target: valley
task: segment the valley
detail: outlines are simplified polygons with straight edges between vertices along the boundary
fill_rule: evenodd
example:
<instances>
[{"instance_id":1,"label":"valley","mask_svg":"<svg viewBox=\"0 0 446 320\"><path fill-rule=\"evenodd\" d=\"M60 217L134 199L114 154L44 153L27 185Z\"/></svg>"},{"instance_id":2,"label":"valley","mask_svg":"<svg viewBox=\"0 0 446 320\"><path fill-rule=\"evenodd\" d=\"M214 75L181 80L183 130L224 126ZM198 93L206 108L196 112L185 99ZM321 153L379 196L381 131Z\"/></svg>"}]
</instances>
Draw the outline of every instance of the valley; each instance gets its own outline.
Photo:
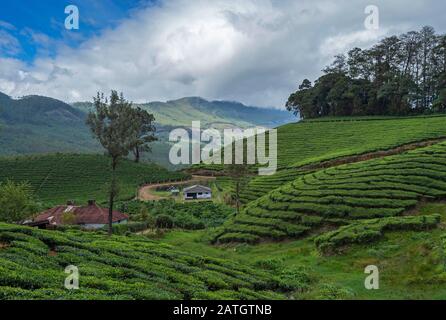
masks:
<instances>
[{"instance_id":1,"label":"valley","mask_svg":"<svg viewBox=\"0 0 446 320\"><path fill-rule=\"evenodd\" d=\"M191 177L189 172L170 172L155 165L125 161L119 172L122 188L117 208L130 214L130 224L121 226L110 240L103 231L87 232L76 229L42 230L4 224L0 225L0 265L3 271L0 280L0 295L6 299L16 296L34 299L306 299L443 299L446 295L442 285L446 276L444 265L445 245L446 190L445 165L446 153L444 117L414 117L386 120L377 118L364 121L311 121L279 127L279 161L282 165L275 175L267 177L252 176L243 194L244 204L241 214L236 216L233 207L225 204L225 195L233 193L233 182L217 165L205 168L214 171L217 177ZM4 158L0 160L1 173L0 180L30 181L43 205L49 207L70 200L81 203L93 198L106 205L101 187L105 182L107 174L101 170L107 166L107 158L99 155L52 155ZM156 194L157 187L191 185L206 180L212 180L214 202L177 202ZM67 262L80 266L84 276L81 289L73 293L61 289L63 270L57 265ZM364 268L371 264L377 265L381 273L381 290L364 289ZM142 191L146 202L134 200L138 188L145 185ZM167 214L173 225L157 225ZM37 269L32 272L22 262L29 259ZM375 151L380 157L357 158ZM115 266L113 273L105 264ZM327 134L323 139L316 132ZM343 150L343 141L349 141ZM118 279L126 279L118 285Z\"/></svg>"}]
</instances>

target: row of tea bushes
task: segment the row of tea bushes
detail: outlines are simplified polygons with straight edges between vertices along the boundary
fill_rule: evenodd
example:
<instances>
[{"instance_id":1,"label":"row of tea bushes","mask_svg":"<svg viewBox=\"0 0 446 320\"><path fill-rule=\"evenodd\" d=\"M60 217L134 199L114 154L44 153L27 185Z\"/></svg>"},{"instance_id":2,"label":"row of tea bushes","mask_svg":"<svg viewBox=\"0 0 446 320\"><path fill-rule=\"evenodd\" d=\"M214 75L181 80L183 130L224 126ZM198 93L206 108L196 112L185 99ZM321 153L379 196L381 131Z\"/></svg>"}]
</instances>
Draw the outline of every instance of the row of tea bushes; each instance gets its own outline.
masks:
<instances>
[{"instance_id":1,"label":"row of tea bushes","mask_svg":"<svg viewBox=\"0 0 446 320\"><path fill-rule=\"evenodd\" d=\"M327 225L347 224L357 220L398 216L417 205L421 199L440 199L446 197L446 143L438 144L393 156L334 167L301 176L294 181L274 190L247 205L240 215L225 223L215 238L215 243L232 242L257 242L263 239L278 240L297 237Z\"/></svg>"},{"instance_id":2,"label":"row of tea bushes","mask_svg":"<svg viewBox=\"0 0 446 320\"><path fill-rule=\"evenodd\" d=\"M363 220L341 227L337 230L325 233L315 238L315 242L318 248L324 253L331 253L344 246L355 244L363 244L378 240L383 237L386 231L405 231L409 230L416 231L428 230L436 227L440 222L440 215L431 215L427 216L392 217L379 219Z\"/></svg>"},{"instance_id":3,"label":"row of tea bushes","mask_svg":"<svg viewBox=\"0 0 446 320\"><path fill-rule=\"evenodd\" d=\"M247 266L228 260L187 253L177 250L171 246L136 235L107 237L104 232L86 232L75 230L68 230L64 232L42 230L0 223L0 299L209 299L283 299L294 291L304 290L299 281L290 282L286 279L292 278L294 273L287 270L278 274L269 271ZM80 276L78 290L64 290L64 281L67 275L64 271L68 265L78 266Z\"/></svg>"}]
</instances>

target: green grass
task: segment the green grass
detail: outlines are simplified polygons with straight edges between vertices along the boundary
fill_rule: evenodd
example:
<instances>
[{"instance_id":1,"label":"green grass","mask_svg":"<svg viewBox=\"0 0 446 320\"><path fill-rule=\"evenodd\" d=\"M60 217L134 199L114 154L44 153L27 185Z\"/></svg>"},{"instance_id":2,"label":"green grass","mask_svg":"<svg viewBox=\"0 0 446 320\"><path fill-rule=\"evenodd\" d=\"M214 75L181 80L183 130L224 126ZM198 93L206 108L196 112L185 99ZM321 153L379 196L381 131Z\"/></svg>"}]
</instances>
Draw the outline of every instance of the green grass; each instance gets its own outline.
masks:
<instances>
[{"instance_id":1,"label":"green grass","mask_svg":"<svg viewBox=\"0 0 446 320\"><path fill-rule=\"evenodd\" d=\"M272 271L283 268L305 268L313 281L307 290L293 294L294 299L432 299L446 299L446 236L444 222L446 218L446 203L426 203L416 211L414 215L441 215L443 223L439 227L428 231L422 230L387 230L377 241L362 243L350 243L337 255L323 255L315 244L316 235L300 240L262 243L257 245L239 244L209 246L206 241L207 237L205 231L194 232L176 231L166 234L162 241L186 252L197 252L222 259L226 259ZM380 290L366 290L364 286L365 277L364 270L367 265L377 265L380 273Z\"/></svg>"},{"instance_id":2,"label":"green grass","mask_svg":"<svg viewBox=\"0 0 446 320\"><path fill-rule=\"evenodd\" d=\"M394 156L330 168L299 177L294 181L276 189L255 201L249 203L241 214L225 224L215 237L215 242L257 242L263 239L281 240L287 238L296 238L321 228L333 227L346 224L356 220L391 217L400 215L417 205L421 199L441 199L446 197L446 143L441 143Z\"/></svg>"},{"instance_id":3,"label":"green grass","mask_svg":"<svg viewBox=\"0 0 446 320\"><path fill-rule=\"evenodd\" d=\"M278 274L243 265L229 260L209 257L201 254L187 253L172 246L149 240L142 236L115 236L108 238L105 234L71 230L65 232L41 230L4 224L0 224L0 299L280 299L295 291L303 289L306 284L305 279L288 281L297 275L306 275L302 271L284 270ZM65 268L68 264L76 266L79 271L79 290L64 290Z\"/></svg>"},{"instance_id":4,"label":"green grass","mask_svg":"<svg viewBox=\"0 0 446 320\"><path fill-rule=\"evenodd\" d=\"M28 156L0 158L0 182L9 179L16 181L28 181L36 192L38 198L48 204L62 204L69 200L73 200L80 204L90 199L95 199L100 202L106 200L105 186L110 176L110 159L104 156L96 155L54 154L55 155ZM146 183L172 181L186 179L187 175L176 172L170 172L163 168L156 165L143 163L138 164L124 159L118 166L117 173L120 185L119 199L128 199L134 197L138 186Z\"/></svg>"}]
</instances>

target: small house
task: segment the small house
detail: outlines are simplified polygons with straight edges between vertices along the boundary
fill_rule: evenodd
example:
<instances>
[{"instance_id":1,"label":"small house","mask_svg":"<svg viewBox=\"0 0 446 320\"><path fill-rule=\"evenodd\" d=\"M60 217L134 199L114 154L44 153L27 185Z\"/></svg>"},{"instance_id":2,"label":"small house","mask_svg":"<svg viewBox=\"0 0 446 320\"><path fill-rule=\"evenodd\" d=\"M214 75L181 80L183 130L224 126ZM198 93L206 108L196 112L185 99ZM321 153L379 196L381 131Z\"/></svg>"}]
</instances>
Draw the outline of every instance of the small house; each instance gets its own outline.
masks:
<instances>
[{"instance_id":1,"label":"small house","mask_svg":"<svg viewBox=\"0 0 446 320\"><path fill-rule=\"evenodd\" d=\"M186 200L207 199L211 199L212 197L212 190L209 188L204 186L198 185L194 185L183 190L184 198Z\"/></svg>"},{"instance_id":2,"label":"small house","mask_svg":"<svg viewBox=\"0 0 446 320\"><path fill-rule=\"evenodd\" d=\"M94 200L90 200L86 206L75 206L72 202L68 202L67 205L59 206L49 209L37 215L33 220L24 222L24 224L30 226L38 227L43 229L56 227L62 225L79 225L87 229L99 229L108 224L109 215L108 208L102 208L98 206ZM128 222L129 216L118 211L113 211L112 220L113 224L120 224Z\"/></svg>"}]
</instances>

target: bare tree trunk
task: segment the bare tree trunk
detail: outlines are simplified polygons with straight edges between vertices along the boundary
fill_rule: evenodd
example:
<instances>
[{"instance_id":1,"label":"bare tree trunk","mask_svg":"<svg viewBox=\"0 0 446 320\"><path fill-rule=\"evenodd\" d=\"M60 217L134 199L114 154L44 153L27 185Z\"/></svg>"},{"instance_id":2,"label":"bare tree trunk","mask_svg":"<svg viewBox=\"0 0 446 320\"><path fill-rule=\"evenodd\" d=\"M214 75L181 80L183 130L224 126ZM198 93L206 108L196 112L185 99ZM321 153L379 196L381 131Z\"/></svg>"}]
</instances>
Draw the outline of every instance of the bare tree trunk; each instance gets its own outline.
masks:
<instances>
[{"instance_id":1,"label":"bare tree trunk","mask_svg":"<svg viewBox=\"0 0 446 320\"><path fill-rule=\"evenodd\" d=\"M113 233L113 208L114 204L115 192L116 188L115 171L117 164L117 158L113 158L112 161L112 179L110 187L109 200L109 206L108 227L108 234L110 237Z\"/></svg>"},{"instance_id":2,"label":"bare tree trunk","mask_svg":"<svg viewBox=\"0 0 446 320\"><path fill-rule=\"evenodd\" d=\"M113 228L112 230L113 224L113 213L114 197L113 190L110 191L109 204L109 215L108 220L109 224L108 229L108 235L111 236L113 232Z\"/></svg>"},{"instance_id":3,"label":"bare tree trunk","mask_svg":"<svg viewBox=\"0 0 446 320\"><path fill-rule=\"evenodd\" d=\"M140 161L140 151L139 146L136 146L135 149L135 163L139 163Z\"/></svg>"}]
</instances>

